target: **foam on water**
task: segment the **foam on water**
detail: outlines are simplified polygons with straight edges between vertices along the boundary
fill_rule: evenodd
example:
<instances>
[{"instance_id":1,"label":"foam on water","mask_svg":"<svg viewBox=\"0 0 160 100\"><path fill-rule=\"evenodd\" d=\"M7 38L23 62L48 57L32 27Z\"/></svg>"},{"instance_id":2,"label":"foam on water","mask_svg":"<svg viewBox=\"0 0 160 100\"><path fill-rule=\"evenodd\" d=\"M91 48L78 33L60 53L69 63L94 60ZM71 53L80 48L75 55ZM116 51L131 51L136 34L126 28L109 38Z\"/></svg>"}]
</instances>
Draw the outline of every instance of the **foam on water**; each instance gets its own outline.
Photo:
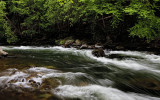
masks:
<instances>
[{"instance_id":1,"label":"foam on water","mask_svg":"<svg viewBox=\"0 0 160 100\"><path fill-rule=\"evenodd\" d=\"M149 54L145 52L131 51L112 51L108 54L122 54L132 56L142 57L148 60L153 62L154 63L160 63L160 56L152 54ZM106 52L106 54L107 54L107 53Z\"/></svg>"},{"instance_id":2,"label":"foam on water","mask_svg":"<svg viewBox=\"0 0 160 100\"><path fill-rule=\"evenodd\" d=\"M41 67L33 67L35 68L31 68L24 70L21 71L17 69L10 69L5 71L1 73L0 78L0 87L3 87L7 85L7 87L13 86L14 85L18 87L20 86L26 88L30 88L28 87L32 88L31 81L35 83L39 83L37 84L40 85L42 84L44 79L51 78L63 78L67 81L74 81L79 77L83 77L90 78L90 77L83 73L79 72L75 73L69 72L64 73L60 71L52 69L49 69Z\"/></svg>"},{"instance_id":3,"label":"foam on water","mask_svg":"<svg viewBox=\"0 0 160 100\"><path fill-rule=\"evenodd\" d=\"M112 86L110 85L114 84L114 82L108 79L100 79L96 81L100 81L98 82L101 83L103 85Z\"/></svg>"},{"instance_id":4,"label":"foam on water","mask_svg":"<svg viewBox=\"0 0 160 100\"><path fill-rule=\"evenodd\" d=\"M112 64L117 66L118 67L127 69L138 70L144 70L160 73L160 71L155 68L158 66L155 66L144 63L148 61L152 61L151 62L156 64L157 62L159 65L160 61L160 56L152 54L149 54L145 52L131 51L114 51L106 52L106 55L115 54L122 54L130 56L135 56L144 58L145 62L136 61L128 59L122 60L106 58L107 57L100 57L98 58L92 55L92 51L90 50L78 50L75 48L64 48L59 46L51 47L43 47L27 46L22 46L18 47L3 47L1 48L9 50L12 49L16 49L29 50L27 49L36 50L49 50L59 52L72 53L70 54L84 56L86 58L94 59L95 60L101 62L105 64Z\"/></svg>"},{"instance_id":5,"label":"foam on water","mask_svg":"<svg viewBox=\"0 0 160 100\"><path fill-rule=\"evenodd\" d=\"M22 50L26 50L31 49L33 50L36 49L34 50L38 49L36 50L41 49L39 50L43 49L41 50L46 49L50 49L48 48L43 47L29 46L13 46L15 47L11 46L2 46L2 49L7 50L15 50L13 49Z\"/></svg>"},{"instance_id":6,"label":"foam on water","mask_svg":"<svg viewBox=\"0 0 160 100\"><path fill-rule=\"evenodd\" d=\"M29 68L28 71L31 72L36 72L47 73L45 74L53 72L58 72L58 70L50 69L48 69L44 67L31 67L33 68Z\"/></svg>"},{"instance_id":7,"label":"foam on water","mask_svg":"<svg viewBox=\"0 0 160 100\"><path fill-rule=\"evenodd\" d=\"M107 79L99 79L97 80L90 76L84 73L80 72L72 73L74 72L63 72L58 70L43 68L45 67L35 67L23 70L14 69L9 69L1 73L0 74L0 87L5 87L6 85L9 87L11 86L29 88L33 88L30 82L28 81L32 80L40 85L42 84L44 79L53 78L61 78L67 81L74 82L78 80L78 79L82 77L88 79L88 80L97 81L104 86L96 85L90 85L90 83L84 86L77 86L62 84L62 83L59 79L60 86L55 89L52 90L53 94L55 94L63 98L78 98L84 100L160 100L160 98L148 96L143 94L133 93L127 93L117 89L107 86L112 86L113 82ZM147 70L145 71L160 73L160 71L156 68L157 66L152 67L152 63L151 65L146 65L145 62L138 61L130 59L124 59L122 60L106 58L107 57L100 57L98 58L92 55L92 51L90 50L78 50L74 48L53 47L39 47L25 46L22 46L18 47L3 47L3 49L10 50L10 49L27 50L48 50L56 52L65 53L70 53L74 55L84 56L86 58L91 59L95 61L100 62L107 65L107 64L111 64L116 66L117 67L125 69L129 69L137 71L138 70ZM159 55L149 54L144 52L132 51L111 51L108 53L107 51L106 55L115 54L122 54L130 56L135 56L144 58L144 61L149 61L153 63L154 64L160 63L160 57ZM106 86L108 87L103 87Z\"/></svg>"},{"instance_id":8,"label":"foam on water","mask_svg":"<svg viewBox=\"0 0 160 100\"><path fill-rule=\"evenodd\" d=\"M0 78L0 87L2 87L7 86L7 88L9 84L10 85L14 84L18 86L23 85L23 87L27 87L26 88L31 86L27 85L27 82L23 82L21 81L29 76L29 75L23 72L15 71L17 72L8 72L8 75L3 76L3 72L2 75ZM7 74L7 72L4 73ZM10 71L12 71L11 69ZM11 73L13 74L10 74Z\"/></svg>"},{"instance_id":9,"label":"foam on water","mask_svg":"<svg viewBox=\"0 0 160 100\"><path fill-rule=\"evenodd\" d=\"M13 46L15 47L11 46L2 46L2 49L7 50L54 50L63 51L67 51L76 50L76 48L64 48L60 46L48 47L44 47L30 46Z\"/></svg>"},{"instance_id":10,"label":"foam on water","mask_svg":"<svg viewBox=\"0 0 160 100\"><path fill-rule=\"evenodd\" d=\"M156 66L150 65L145 64L144 62L140 62L129 59L120 60L116 59L112 59L104 57L98 57L98 58L92 55L91 51L89 52L90 51L86 51L86 55L92 59L93 59L97 61L101 62L105 64L112 64L117 66L118 67L126 69L139 70L144 70L154 72L160 73L160 71L156 69ZM108 54L114 54L113 53L113 52L116 54L123 53L125 54L125 52L123 52L119 51L121 52L115 51L116 52L112 51L110 51L112 52ZM142 54L139 52L133 52L133 55L135 55L142 56L138 54ZM132 54L129 50L126 54L126 55L130 55ZM153 57L152 56L152 55L148 55L150 54L146 55L148 54L145 55ZM148 57L149 60L153 61L153 59L149 59ZM158 57L160 58L160 56L157 56ZM107 56L108 53L106 53ZM154 56L155 56L157 55L153 55ZM147 57L145 58L147 59ZM147 62L147 60L145 61Z\"/></svg>"},{"instance_id":11,"label":"foam on water","mask_svg":"<svg viewBox=\"0 0 160 100\"><path fill-rule=\"evenodd\" d=\"M68 85L63 85L65 86L61 86L57 87L54 91L53 89L53 94L55 94L63 98L72 98L70 99L78 98L82 100L160 100L160 98L152 97L146 95L133 93L126 93L117 89L110 87L104 87L97 85L92 85L80 87Z\"/></svg>"}]
</instances>

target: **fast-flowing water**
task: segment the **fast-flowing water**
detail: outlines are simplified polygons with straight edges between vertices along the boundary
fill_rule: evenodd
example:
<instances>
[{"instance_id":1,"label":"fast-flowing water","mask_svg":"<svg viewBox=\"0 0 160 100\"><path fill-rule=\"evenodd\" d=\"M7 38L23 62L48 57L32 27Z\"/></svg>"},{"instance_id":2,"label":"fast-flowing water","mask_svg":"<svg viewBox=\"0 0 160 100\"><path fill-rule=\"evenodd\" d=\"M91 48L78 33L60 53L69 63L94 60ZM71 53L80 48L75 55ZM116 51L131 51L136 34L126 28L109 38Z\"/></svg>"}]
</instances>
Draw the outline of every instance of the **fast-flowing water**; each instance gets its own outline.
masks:
<instances>
[{"instance_id":1,"label":"fast-flowing water","mask_svg":"<svg viewBox=\"0 0 160 100\"><path fill-rule=\"evenodd\" d=\"M35 47L31 46L9 47L5 47L1 47L10 54L17 57L12 57L0 59L0 100L63 100L160 100L160 56L152 53L147 52L129 51L105 51L106 56L97 58L92 55L92 50L78 50L74 48L50 47Z\"/></svg>"}]
</instances>

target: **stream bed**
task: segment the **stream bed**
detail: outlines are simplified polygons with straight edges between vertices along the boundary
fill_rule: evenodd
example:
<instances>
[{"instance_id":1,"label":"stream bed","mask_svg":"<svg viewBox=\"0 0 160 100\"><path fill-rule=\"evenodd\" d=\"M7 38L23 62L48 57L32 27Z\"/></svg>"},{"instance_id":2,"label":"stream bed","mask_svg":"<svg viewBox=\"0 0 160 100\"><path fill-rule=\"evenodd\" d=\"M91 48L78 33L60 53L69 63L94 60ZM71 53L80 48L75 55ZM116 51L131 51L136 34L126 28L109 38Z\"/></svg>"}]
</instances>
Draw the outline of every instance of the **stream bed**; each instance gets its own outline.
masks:
<instances>
[{"instance_id":1,"label":"stream bed","mask_svg":"<svg viewBox=\"0 0 160 100\"><path fill-rule=\"evenodd\" d=\"M156 55L150 52L128 51L105 51L105 57L94 57L92 54L92 50L78 50L74 48L65 48L57 46L55 47L47 47L25 46L3 46L2 48L10 54L10 58L0 58L0 100L160 100L160 55Z\"/></svg>"}]
</instances>

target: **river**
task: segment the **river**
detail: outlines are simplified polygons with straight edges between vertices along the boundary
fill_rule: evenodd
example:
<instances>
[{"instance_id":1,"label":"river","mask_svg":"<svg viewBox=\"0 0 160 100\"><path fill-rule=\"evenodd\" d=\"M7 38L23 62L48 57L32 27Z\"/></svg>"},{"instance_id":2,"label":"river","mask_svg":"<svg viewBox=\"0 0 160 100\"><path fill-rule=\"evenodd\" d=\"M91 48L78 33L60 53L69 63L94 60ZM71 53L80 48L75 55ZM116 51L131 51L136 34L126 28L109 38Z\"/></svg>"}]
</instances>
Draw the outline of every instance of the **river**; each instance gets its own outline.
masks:
<instances>
[{"instance_id":1,"label":"river","mask_svg":"<svg viewBox=\"0 0 160 100\"><path fill-rule=\"evenodd\" d=\"M155 54L151 52L127 51L105 51L105 57L101 57L97 58L92 55L92 50L78 50L74 48L52 47L21 46L3 46L2 48L10 54L17 57L13 57L5 58L0 59L0 100L57 100L160 100L160 56Z\"/></svg>"}]
</instances>

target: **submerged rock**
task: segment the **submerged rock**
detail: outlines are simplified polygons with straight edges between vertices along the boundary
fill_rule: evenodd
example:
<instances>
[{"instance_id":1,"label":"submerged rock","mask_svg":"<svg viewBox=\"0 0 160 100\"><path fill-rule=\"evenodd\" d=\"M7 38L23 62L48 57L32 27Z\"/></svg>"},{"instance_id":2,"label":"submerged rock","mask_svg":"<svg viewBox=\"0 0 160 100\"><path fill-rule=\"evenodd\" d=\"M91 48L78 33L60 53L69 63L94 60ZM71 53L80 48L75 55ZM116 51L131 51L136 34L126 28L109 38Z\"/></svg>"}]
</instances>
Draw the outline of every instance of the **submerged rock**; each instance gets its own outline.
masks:
<instances>
[{"instance_id":1,"label":"submerged rock","mask_svg":"<svg viewBox=\"0 0 160 100\"><path fill-rule=\"evenodd\" d=\"M43 90L48 90L58 87L61 83L59 82L61 81L55 78L47 78L49 79L44 79L42 84L41 85L40 89Z\"/></svg>"},{"instance_id":2,"label":"submerged rock","mask_svg":"<svg viewBox=\"0 0 160 100\"><path fill-rule=\"evenodd\" d=\"M140 88L147 89L147 90L160 91L160 81L156 80L157 79L145 78L140 78L136 79L132 79L131 82L132 84Z\"/></svg>"},{"instance_id":3,"label":"submerged rock","mask_svg":"<svg viewBox=\"0 0 160 100\"><path fill-rule=\"evenodd\" d=\"M97 48L99 49L94 49L92 52L93 55L97 57L104 57L105 55L104 50L101 48Z\"/></svg>"}]
</instances>

